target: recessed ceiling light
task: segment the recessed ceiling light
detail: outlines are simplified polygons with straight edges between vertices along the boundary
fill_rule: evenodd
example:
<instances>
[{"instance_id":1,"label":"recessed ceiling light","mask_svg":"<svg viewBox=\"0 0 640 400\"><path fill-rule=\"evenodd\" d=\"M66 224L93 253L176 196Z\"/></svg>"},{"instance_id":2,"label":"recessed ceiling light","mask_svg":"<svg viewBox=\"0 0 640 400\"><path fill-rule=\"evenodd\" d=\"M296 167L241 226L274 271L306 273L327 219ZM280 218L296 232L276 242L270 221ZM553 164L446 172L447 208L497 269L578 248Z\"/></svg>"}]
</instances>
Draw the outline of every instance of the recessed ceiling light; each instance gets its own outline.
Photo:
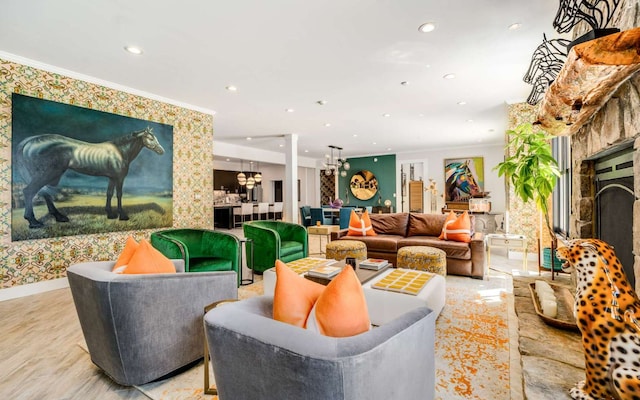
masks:
<instances>
[{"instance_id":1,"label":"recessed ceiling light","mask_svg":"<svg viewBox=\"0 0 640 400\"><path fill-rule=\"evenodd\" d=\"M393 149L391 148L387 148L387 151L391 151Z\"/></svg>"},{"instance_id":2,"label":"recessed ceiling light","mask_svg":"<svg viewBox=\"0 0 640 400\"><path fill-rule=\"evenodd\" d=\"M248 141L251 141L253 139L250 137L246 137L247 142Z\"/></svg>"},{"instance_id":3,"label":"recessed ceiling light","mask_svg":"<svg viewBox=\"0 0 640 400\"><path fill-rule=\"evenodd\" d=\"M304 152L307 153L310 151L307 149L305 149Z\"/></svg>"},{"instance_id":4,"label":"recessed ceiling light","mask_svg":"<svg viewBox=\"0 0 640 400\"><path fill-rule=\"evenodd\" d=\"M296 110L289 108L287 108L285 111L289 113L292 113Z\"/></svg>"},{"instance_id":5,"label":"recessed ceiling light","mask_svg":"<svg viewBox=\"0 0 640 400\"><path fill-rule=\"evenodd\" d=\"M407 81L403 81L399 83L402 84L400 85L406 86L410 83Z\"/></svg>"},{"instance_id":6,"label":"recessed ceiling light","mask_svg":"<svg viewBox=\"0 0 640 400\"><path fill-rule=\"evenodd\" d=\"M419 28L418 28L420 32L426 33L434 31L436 27L434 23L432 22L428 22L419 26Z\"/></svg>"},{"instance_id":7,"label":"recessed ceiling light","mask_svg":"<svg viewBox=\"0 0 640 400\"><path fill-rule=\"evenodd\" d=\"M474 122L473 119L469 119L465 122L471 123Z\"/></svg>"},{"instance_id":8,"label":"recessed ceiling light","mask_svg":"<svg viewBox=\"0 0 640 400\"><path fill-rule=\"evenodd\" d=\"M143 50L141 48L134 46L125 46L124 49L128 52L136 55L140 55L143 54Z\"/></svg>"},{"instance_id":9,"label":"recessed ceiling light","mask_svg":"<svg viewBox=\"0 0 640 400\"><path fill-rule=\"evenodd\" d=\"M227 163L229 161L231 160L228 158L226 158Z\"/></svg>"},{"instance_id":10,"label":"recessed ceiling light","mask_svg":"<svg viewBox=\"0 0 640 400\"><path fill-rule=\"evenodd\" d=\"M236 87L232 85L228 86L226 86L226 90L233 92L236 92L237 91L237 87Z\"/></svg>"},{"instance_id":11,"label":"recessed ceiling light","mask_svg":"<svg viewBox=\"0 0 640 400\"><path fill-rule=\"evenodd\" d=\"M318 103L316 104L323 105L327 104L327 101L325 100L320 100L316 102Z\"/></svg>"},{"instance_id":12,"label":"recessed ceiling light","mask_svg":"<svg viewBox=\"0 0 640 400\"><path fill-rule=\"evenodd\" d=\"M465 105L467 104L466 101L460 101L456 104L463 106L461 105Z\"/></svg>"},{"instance_id":13,"label":"recessed ceiling light","mask_svg":"<svg viewBox=\"0 0 640 400\"><path fill-rule=\"evenodd\" d=\"M517 30L522 27L522 24L520 23L514 23L510 25L509 25L508 29L511 30Z\"/></svg>"},{"instance_id":14,"label":"recessed ceiling light","mask_svg":"<svg viewBox=\"0 0 640 400\"><path fill-rule=\"evenodd\" d=\"M355 137L359 137L358 136L357 134L353 134L354 139Z\"/></svg>"},{"instance_id":15,"label":"recessed ceiling light","mask_svg":"<svg viewBox=\"0 0 640 400\"><path fill-rule=\"evenodd\" d=\"M419 117L424 117L424 114L420 113L422 114L419 114Z\"/></svg>"},{"instance_id":16,"label":"recessed ceiling light","mask_svg":"<svg viewBox=\"0 0 640 400\"><path fill-rule=\"evenodd\" d=\"M331 123L325 123L325 127L331 127Z\"/></svg>"},{"instance_id":17,"label":"recessed ceiling light","mask_svg":"<svg viewBox=\"0 0 640 400\"><path fill-rule=\"evenodd\" d=\"M391 115L387 113L386 113L381 116L385 117L390 117Z\"/></svg>"},{"instance_id":18,"label":"recessed ceiling light","mask_svg":"<svg viewBox=\"0 0 640 400\"><path fill-rule=\"evenodd\" d=\"M284 144L279 144L279 147L284 147Z\"/></svg>"},{"instance_id":19,"label":"recessed ceiling light","mask_svg":"<svg viewBox=\"0 0 640 400\"><path fill-rule=\"evenodd\" d=\"M425 64L425 68L429 68L432 66L429 64Z\"/></svg>"},{"instance_id":20,"label":"recessed ceiling light","mask_svg":"<svg viewBox=\"0 0 640 400\"><path fill-rule=\"evenodd\" d=\"M445 79L453 79L457 76L454 75L456 74L450 73L447 74L442 77Z\"/></svg>"},{"instance_id":21,"label":"recessed ceiling light","mask_svg":"<svg viewBox=\"0 0 640 400\"><path fill-rule=\"evenodd\" d=\"M372 142L372 145L376 145L377 143L376 142Z\"/></svg>"}]
</instances>

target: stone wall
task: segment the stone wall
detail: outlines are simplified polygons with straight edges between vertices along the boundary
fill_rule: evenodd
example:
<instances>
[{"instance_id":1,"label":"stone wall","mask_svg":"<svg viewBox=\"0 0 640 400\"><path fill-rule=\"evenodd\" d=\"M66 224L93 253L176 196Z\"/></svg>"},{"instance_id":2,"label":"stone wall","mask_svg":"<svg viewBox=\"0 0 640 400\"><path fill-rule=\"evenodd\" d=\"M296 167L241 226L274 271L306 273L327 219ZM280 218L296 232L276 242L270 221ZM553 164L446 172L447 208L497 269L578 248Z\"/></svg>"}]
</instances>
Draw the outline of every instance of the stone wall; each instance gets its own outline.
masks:
<instances>
[{"instance_id":1,"label":"stone wall","mask_svg":"<svg viewBox=\"0 0 640 400\"><path fill-rule=\"evenodd\" d=\"M580 129L571 139L572 163L572 188L571 236L575 238L589 238L594 236L595 176L594 159L634 142L634 186L636 199L640 198L640 74L636 73L616 91L610 100L596 113L591 121ZM640 26L640 3L636 0L621 0L611 25L624 30ZM634 206L633 251L635 255L634 270L636 277L636 290L640 289L640 201L636 200ZM579 25L574 32L574 38L588 31L589 26Z\"/></svg>"}]
</instances>

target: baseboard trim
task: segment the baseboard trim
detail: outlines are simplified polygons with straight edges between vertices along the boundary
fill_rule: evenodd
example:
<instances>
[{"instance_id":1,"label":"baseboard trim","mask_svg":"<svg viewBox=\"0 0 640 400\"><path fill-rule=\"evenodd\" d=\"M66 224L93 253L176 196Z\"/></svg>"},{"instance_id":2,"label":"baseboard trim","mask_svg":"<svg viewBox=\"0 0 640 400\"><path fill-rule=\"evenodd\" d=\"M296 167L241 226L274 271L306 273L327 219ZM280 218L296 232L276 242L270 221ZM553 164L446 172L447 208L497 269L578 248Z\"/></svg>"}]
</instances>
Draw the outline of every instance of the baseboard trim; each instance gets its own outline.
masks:
<instances>
[{"instance_id":1,"label":"baseboard trim","mask_svg":"<svg viewBox=\"0 0 640 400\"><path fill-rule=\"evenodd\" d=\"M67 278L60 278L57 279L22 285L0 290L0 301L4 301L46 292L69 287Z\"/></svg>"}]
</instances>

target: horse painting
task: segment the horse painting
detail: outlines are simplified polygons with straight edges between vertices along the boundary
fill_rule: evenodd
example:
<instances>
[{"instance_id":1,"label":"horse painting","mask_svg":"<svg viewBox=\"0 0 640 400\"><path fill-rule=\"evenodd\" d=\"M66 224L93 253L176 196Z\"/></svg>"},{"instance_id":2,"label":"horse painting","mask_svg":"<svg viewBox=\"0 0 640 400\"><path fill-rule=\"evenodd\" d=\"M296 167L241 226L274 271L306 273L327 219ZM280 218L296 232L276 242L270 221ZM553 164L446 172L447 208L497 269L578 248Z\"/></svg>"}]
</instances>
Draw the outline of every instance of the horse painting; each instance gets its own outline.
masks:
<instances>
[{"instance_id":1,"label":"horse painting","mask_svg":"<svg viewBox=\"0 0 640 400\"><path fill-rule=\"evenodd\" d=\"M469 165L472 160L461 161L447 162L445 166L445 190L446 196L445 200L450 201L465 201L473 195L480 193L482 190L477 182Z\"/></svg>"},{"instance_id":2,"label":"horse painting","mask_svg":"<svg viewBox=\"0 0 640 400\"><path fill-rule=\"evenodd\" d=\"M164 149L158 141L151 128L147 128L112 140L100 143L90 143L57 134L47 134L28 137L19 143L17 156L19 169L27 184L23 191L25 204L24 217L29 223L29 228L42 228L44 224L36 219L33 210L33 200L38 193L44 198L49 212L59 222L68 222L69 218L55 207L51 193L43 188L57 186L63 174L69 169L86 175L107 177L109 181L106 197L106 210L107 218L112 219L129 220L128 215L122 210L122 192L124 180L128 174L131 163L145 147L160 155L164 154ZM112 212L111 201L115 189L117 198L117 212Z\"/></svg>"}]
</instances>

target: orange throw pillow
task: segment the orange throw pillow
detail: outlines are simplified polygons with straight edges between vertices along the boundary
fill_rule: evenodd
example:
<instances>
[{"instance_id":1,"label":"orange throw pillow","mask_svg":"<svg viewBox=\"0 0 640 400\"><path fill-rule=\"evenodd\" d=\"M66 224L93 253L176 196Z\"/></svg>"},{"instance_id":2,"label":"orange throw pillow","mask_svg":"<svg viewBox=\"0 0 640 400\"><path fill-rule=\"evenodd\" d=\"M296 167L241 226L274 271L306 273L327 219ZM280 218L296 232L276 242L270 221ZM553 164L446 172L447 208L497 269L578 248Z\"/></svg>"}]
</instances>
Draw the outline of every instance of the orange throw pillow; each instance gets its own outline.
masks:
<instances>
[{"instance_id":1,"label":"orange throw pillow","mask_svg":"<svg viewBox=\"0 0 640 400\"><path fill-rule=\"evenodd\" d=\"M471 241L471 225L469 215L467 211L458 217L455 214L452 210L445 220L441 234L438 238L445 240L449 240L468 243Z\"/></svg>"},{"instance_id":2,"label":"orange throw pillow","mask_svg":"<svg viewBox=\"0 0 640 400\"><path fill-rule=\"evenodd\" d=\"M126 269L127 265L135 252L138 249L139 245L132 236L129 236L126 241L125 247L119 256L111 272L118 273L123 273L124 269Z\"/></svg>"},{"instance_id":3,"label":"orange throw pillow","mask_svg":"<svg viewBox=\"0 0 640 400\"><path fill-rule=\"evenodd\" d=\"M373 229L369 215L366 209L360 218L353 209L351 212L347 236L377 236Z\"/></svg>"},{"instance_id":4,"label":"orange throw pillow","mask_svg":"<svg viewBox=\"0 0 640 400\"><path fill-rule=\"evenodd\" d=\"M277 276L273 302L273 319L300 327L305 329L308 316L320 294L325 290L325 286L309 280L297 274L284 263L280 260L276 260L276 276Z\"/></svg>"},{"instance_id":5,"label":"orange throw pillow","mask_svg":"<svg viewBox=\"0 0 640 400\"><path fill-rule=\"evenodd\" d=\"M371 325L366 302L362 286L352 268L346 267L329 283L318 299L308 318L307 329L316 331L326 336L337 337L344 337L353 336L370 330Z\"/></svg>"},{"instance_id":6,"label":"orange throw pillow","mask_svg":"<svg viewBox=\"0 0 640 400\"><path fill-rule=\"evenodd\" d=\"M138 245L138 248L133 255L123 273L126 274L143 274L166 273L177 273L174 264L165 256L156 249L152 247L147 240L143 239Z\"/></svg>"}]
</instances>

